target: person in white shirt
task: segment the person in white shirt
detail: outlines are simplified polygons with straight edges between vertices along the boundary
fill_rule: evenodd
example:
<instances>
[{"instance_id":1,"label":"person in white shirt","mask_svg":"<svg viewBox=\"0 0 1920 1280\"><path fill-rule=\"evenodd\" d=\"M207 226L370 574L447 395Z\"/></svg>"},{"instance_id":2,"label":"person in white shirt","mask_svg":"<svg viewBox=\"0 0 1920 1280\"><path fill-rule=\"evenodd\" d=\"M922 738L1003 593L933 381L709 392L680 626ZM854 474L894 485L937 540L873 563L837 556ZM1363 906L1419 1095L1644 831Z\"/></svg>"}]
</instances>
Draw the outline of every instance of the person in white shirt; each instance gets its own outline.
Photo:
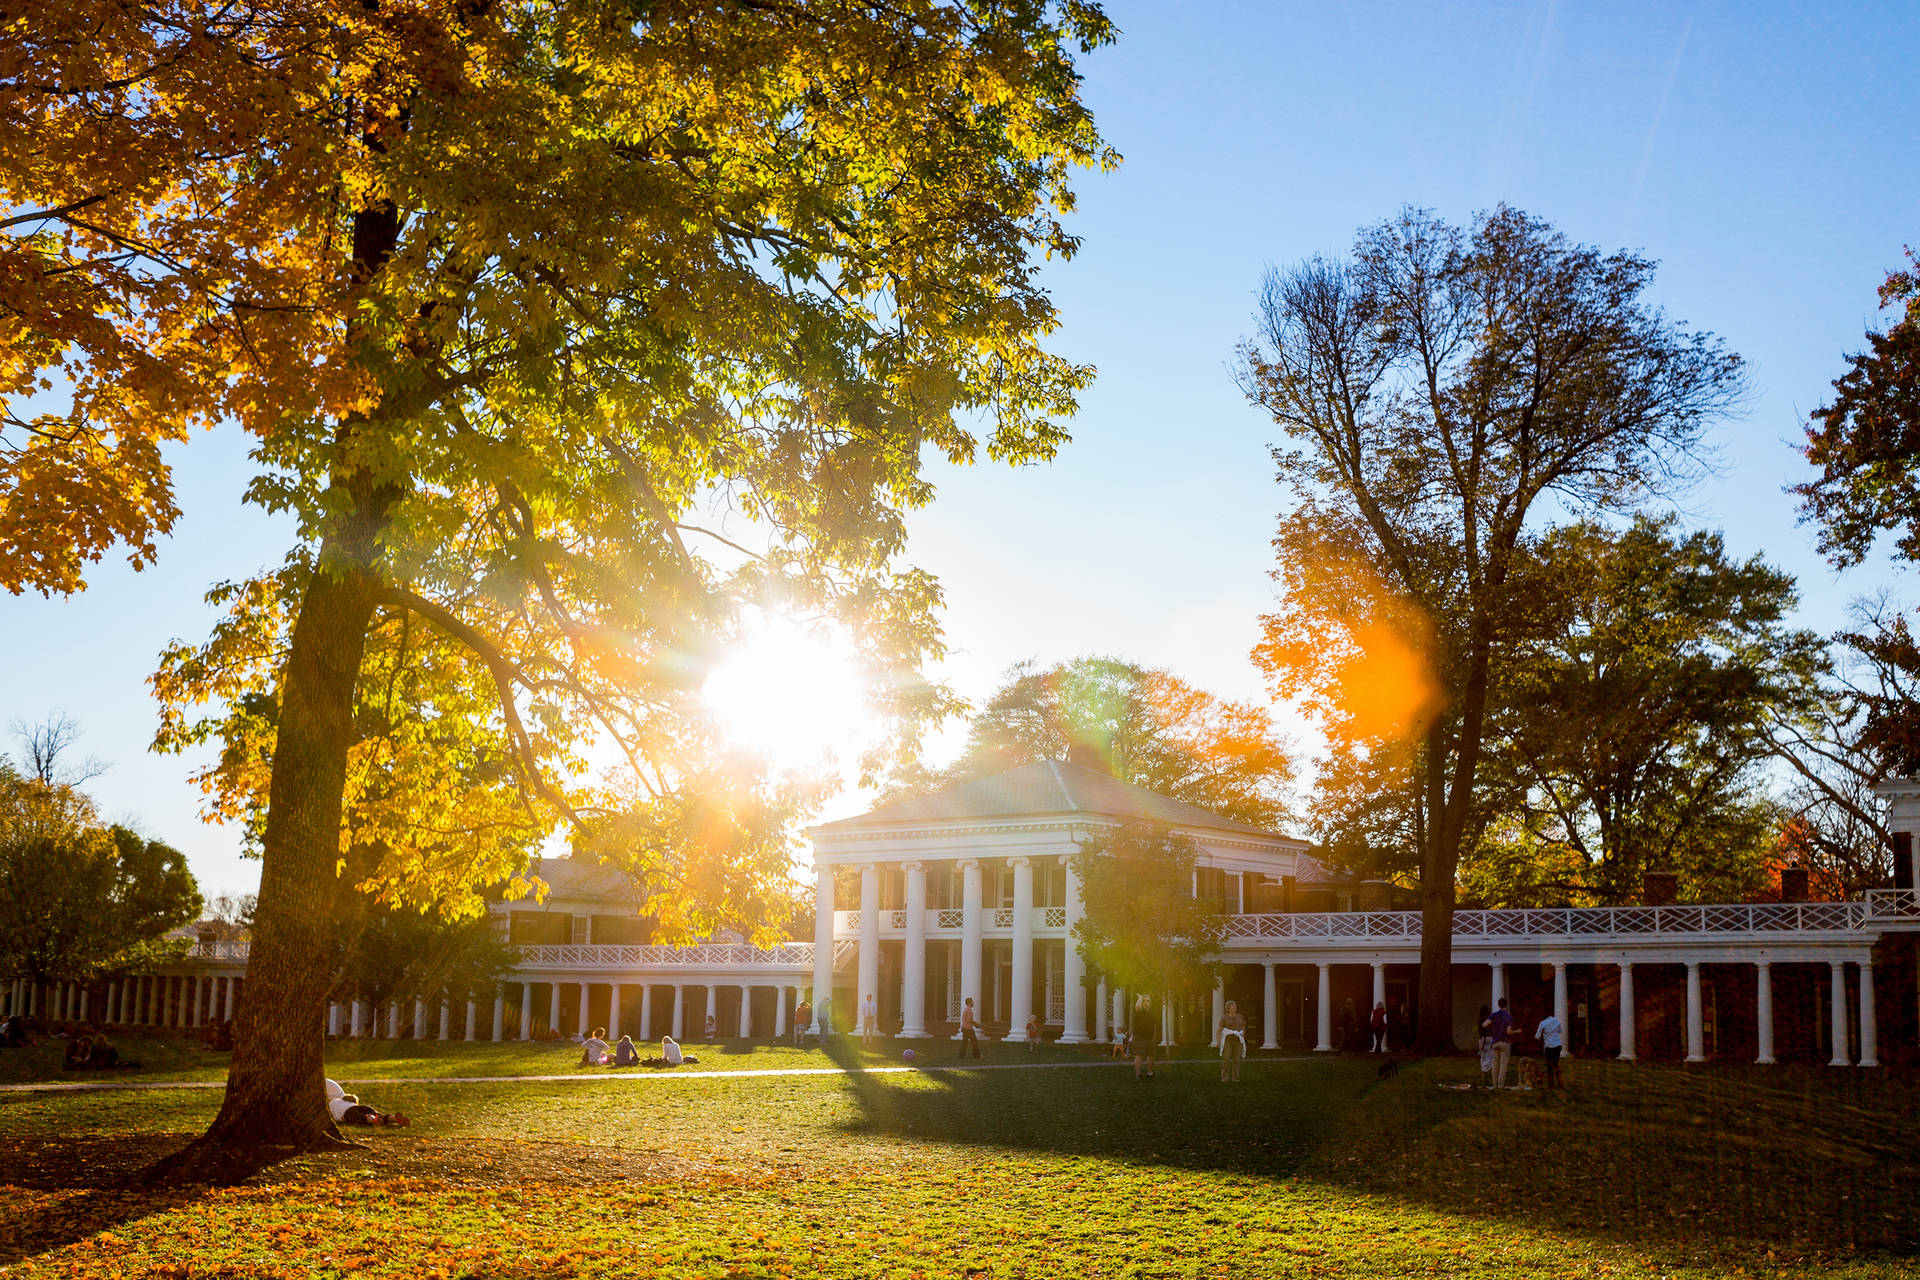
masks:
<instances>
[{"instance_id":1,"label":"person in white shirt","mask_svg":"<svg viewBox=\"0 0 1920 1280\"><path fill-rule=\"evenodd\" d=\"M604 1038L606 1031L602 1028L596 1028L592 1036L584 1041L580 1066L600 1066L606 1063L610 1046Z\"/></svg>"},{"instance_id":2,"label":"person in white shirt","mask_svg":"<svg viewBox=\"0 0 1920 1280\"><path fill-rule=\"evenodd\" d=\"M673 1040L671 1036L665 1036L662 1041L662 1057L668 1066L677 1066L682 1064L684 1060L684 1055L678 1043Z\"/></svg>"},{"instance_id":3,"label":"person in white shirt","mask_svg":"<svg viewBox=\"0 0 1920 1280\"><path fill-rule=\"evenodd\" d=\"M876 997L870 992L864 999L861 1009L861 1036L864 1047L871 1047L874 1038L878 1032L878 1011Z\"/></svg>"},{"instance_id":4,"label":"person in white shirt","mask_svg":"<svg viewBox=\"0 0 1920 1280\"><path fill-rule=\"evenodd\" d=\"M1545 1083L1547 1088L1561 1088L1560 1060L1563 1046L1563 1027L1557 1016L1550 1012L1538 1025L1535 1035L1542 1042L1545 1067Z\"/></svg>"},{"instance_id":5,"label":"person in white shirt","mask_svg":"<svg viewBox=\"0 0 1920 1280\"><path fill-rule=\"evenodd\" d=\"M399 1113L382 1113L360 1102L356 1095L346 1093L337 1082L327 1078L325 1085L329 1111L335 1123L340 1125L389 1126L403 1127L410 1124L409 1117Z\"/></svg>"}]
</instances>

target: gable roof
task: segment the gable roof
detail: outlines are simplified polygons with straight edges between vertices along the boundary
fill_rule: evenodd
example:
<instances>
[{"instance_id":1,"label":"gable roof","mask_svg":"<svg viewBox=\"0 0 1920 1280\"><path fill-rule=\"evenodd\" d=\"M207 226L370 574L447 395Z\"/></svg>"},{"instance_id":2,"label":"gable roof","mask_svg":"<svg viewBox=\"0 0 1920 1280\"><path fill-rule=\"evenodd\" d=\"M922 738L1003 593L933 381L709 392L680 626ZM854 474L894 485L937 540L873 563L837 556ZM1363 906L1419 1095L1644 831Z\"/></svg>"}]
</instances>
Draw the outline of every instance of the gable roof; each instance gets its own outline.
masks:
<instances>
[{"instance_id":1,"label":"gable roof","mask_svg":"<svg viewBox=\"0 0 1920 1280\"><path fill-rule=\"evenodd\" d=\"M621 871L595 861L568 857L536 858L526 873L528 877L543 880L548 886L547 902L561 899L606 901L633 898L631 884ZM510 905L531 909L541 905L530 896Z\"/></svg>"},{"instance_id":2,"label":"gable roof","mask_svg":"<svg viewBox=\"0 0 1920 1280\"><path fill-rule=\"evenodd\" d=\"M1273 832L1181 802L1068 761L1039 762L952 786L931 794L888 803L865 814L816 826L815 835L912 824L1080 814L1117 819L1143 819L1178 827L1287 839Z\"/></svg>"}]
</instances>

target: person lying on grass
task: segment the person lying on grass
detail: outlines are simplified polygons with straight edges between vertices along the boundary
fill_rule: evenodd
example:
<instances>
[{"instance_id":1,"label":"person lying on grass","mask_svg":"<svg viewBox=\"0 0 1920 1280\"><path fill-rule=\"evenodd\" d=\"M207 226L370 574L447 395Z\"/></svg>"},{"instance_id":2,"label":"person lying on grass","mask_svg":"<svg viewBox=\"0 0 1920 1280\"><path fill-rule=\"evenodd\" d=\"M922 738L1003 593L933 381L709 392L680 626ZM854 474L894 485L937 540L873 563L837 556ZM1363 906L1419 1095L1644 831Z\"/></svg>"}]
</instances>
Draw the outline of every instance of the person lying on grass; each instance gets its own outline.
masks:
<instances>
[{"instance_id":1,"label":"person lying on grass","mask_svg":"<svg viewBox=\"0 0 1920 1280\"><path fill-rule=\"evenodd\" d=\"M360 1102L356 1095L346 1093L337 1082L327 1079L325 1083L329 1109L336 1124L346 1125L387 1126L403 1127L410 1124L409 1117L399 1113L382 1113Z\"/></svg>"}]
</instances>

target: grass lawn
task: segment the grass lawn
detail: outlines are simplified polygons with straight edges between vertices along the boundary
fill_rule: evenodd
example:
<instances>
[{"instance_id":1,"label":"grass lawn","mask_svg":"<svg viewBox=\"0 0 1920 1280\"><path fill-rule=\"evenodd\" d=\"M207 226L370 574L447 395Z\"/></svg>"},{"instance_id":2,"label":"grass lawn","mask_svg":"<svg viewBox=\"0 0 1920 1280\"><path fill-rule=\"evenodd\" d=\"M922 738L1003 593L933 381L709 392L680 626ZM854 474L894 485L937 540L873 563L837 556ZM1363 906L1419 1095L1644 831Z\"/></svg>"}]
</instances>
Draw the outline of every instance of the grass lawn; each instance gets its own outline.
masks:
<instances>
[{"instance_id":1,"label":"grass lawn","mask_svg":"<svg viewBox=\"0 0 1920 1280\"><path fill-rule=\"evenodd\" d=\"M869 1075L387 1085L369 1100L414 1115L411 1129L369 1132L365 1151L290 1161L237 1188L130 1189L125 1175L185 1141L218 1107L216 1090L0 1094L0 1276L290 1276L601 1277L1503 1276L1913 1275L1920 1227L1920 1082L1907 1073L1572 1063L1567 1097L1443 1090L1474 1075L1466 1060L1432 1060L1381 1082L1367 1061L1254 1061L1240 1087L1219 1084L1211 1062L1180 1062L1137 1084L1125 1068ZM449 1051L436 1075L481 1074Z\"/></svg>"}]
</instances>

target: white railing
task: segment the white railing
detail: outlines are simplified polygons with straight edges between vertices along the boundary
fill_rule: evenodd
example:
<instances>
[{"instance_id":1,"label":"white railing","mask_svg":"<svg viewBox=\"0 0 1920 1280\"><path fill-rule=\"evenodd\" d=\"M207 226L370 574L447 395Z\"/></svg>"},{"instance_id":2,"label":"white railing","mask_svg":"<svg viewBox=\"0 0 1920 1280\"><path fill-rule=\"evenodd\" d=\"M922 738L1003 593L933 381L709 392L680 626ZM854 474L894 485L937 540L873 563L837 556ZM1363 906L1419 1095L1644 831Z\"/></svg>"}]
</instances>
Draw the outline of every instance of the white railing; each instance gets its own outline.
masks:
<instances>
[{"instance_id":1,"label":"white railing","mask_svg":"<svg viewBox=\"0 0 1920 1280\"><path fill-rule=\"evenodd\" d=\"M936 913L936 927L940 929L962 929L964 925L964 909L938 909Z\"/></svg>"},{"instance_id":2,"label":"white railing","mask_svg":"<svg viewBox=\"0 0 1920 1280\"><path fill-rule=\"evenodd\" d=\"M992 927L998 929L1009 929L1013 927L1014 908L1009 907L995 908L993 912Z\"/></svg>"},{"instance_id":3,"label":"white railing","mask_svg":"<svg viewBox=\"0 0 1920 1280\"><path fill-rule=\"evenodd\" d=\"M187 959L221 960L246 960L250 952L250 943L246 940L220 940L216 941L197 941L189 947L185 954Z\"/></svg>"},{"instance_id":4,"label":"white railing","mask_svg":"<svg viewBox=\"0 0 1920 1280\"><path fill-rule=\"evenodd\" d=\"M1066 928L1066 909L1062 907L1049 907L1044 909L1043 928Z\"/></svg>"},{"instance_id":5,"label":"white railing","mask_svg":"<svg viewBox=\"0 0 1920 1280\"><path fill-rule=\"evenodd\" d=\"M1047 998L1044 1019L1045 1025L1056 1026L1063 1026L1066 1008L1066 1003L1064 993L1055 993Z\"/></svg>"},{"instance_id":6,"label":"white railing","mask_svg":"<svg viewBox=\"0 0 1920 1280\"><path fill-rule=\"evenodd\" d=\"M724 967L757 965L811 969L815 949L812 943L792 942L765 949L742 944L707 944L683 947L617 944L529 945L513 948L523 968L612 968L623 969L692 967ZM858 945L850 942L835 944L836 960L851 952Z\"/></svg>"},{"instance_id":7,"label":"white railing","mask_svg":"<svg viewBox=\"0 0 1920 1280\"><path fill-rule=\"evenodd\" d=\"M1920 893L1913 889L1877 889L1866 892L1866 919L1877 922L1920 922Z\"/></svg>"},{"instance_id":8,"label":"white railing","mask_svg":"<svg viewBox=\"0 0 1920 1280\"><path fill-rule=\"evenodd\" d=\"M1453 937L1456 942L1663 936L1723 936L1731 934L1843 933L1860 931L1871 917L1866 901L1630 907L1493 910L1460 910L1454 914ZM1343 940L1412 943L1421 937L1421 913L1409 911L1384 912L1290 913L1228 916L1226 935L1229 946L1236 940Z\"/></svg>"}]
</instances>

